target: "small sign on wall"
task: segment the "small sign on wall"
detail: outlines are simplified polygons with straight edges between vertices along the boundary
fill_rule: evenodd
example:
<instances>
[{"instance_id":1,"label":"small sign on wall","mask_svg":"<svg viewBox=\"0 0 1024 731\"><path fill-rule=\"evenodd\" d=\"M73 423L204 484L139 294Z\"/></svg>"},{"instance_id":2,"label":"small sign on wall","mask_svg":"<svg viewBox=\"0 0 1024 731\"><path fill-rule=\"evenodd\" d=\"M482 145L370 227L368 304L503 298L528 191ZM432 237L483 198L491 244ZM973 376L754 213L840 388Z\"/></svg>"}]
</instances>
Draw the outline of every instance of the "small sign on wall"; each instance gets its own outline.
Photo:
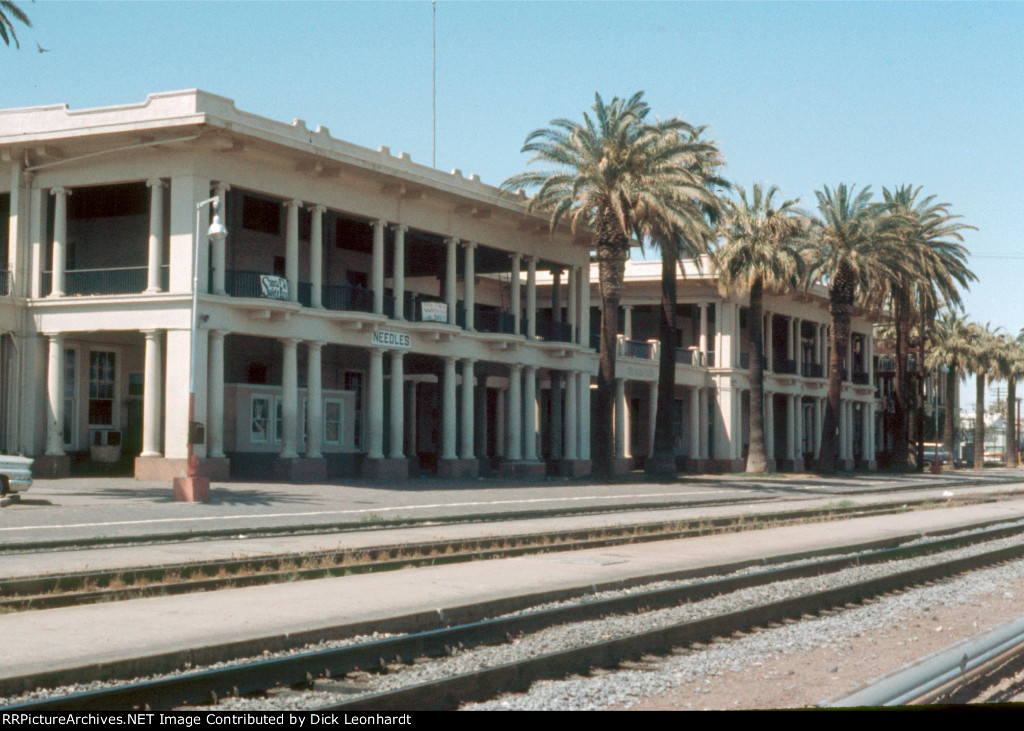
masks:
<instances>
[{"instance_id":1,"label":"small sign on wall","mask_svg":"<svg viewBox=\"0 0 1024 731\"><path fill-rule=\"evenodd\" d=\"M421 312L421 321L426 322L431 322L448 323L448 307L447 303L437 302L420 302Z\"/></svg>"},{"instance_id":2,"label":"small sign on wall","mask_svg":"<svg viewBox=\"0 0 1024 731\"><path fill-rule=\"evenodd\" d=\"M286 279L282 277L274 275L260 275L260 279L261 297L287 301L289 297L288 283Z\"/></svg>"},{"instance_id":3,"label":"small sign on wall","mask_svg":"<svg viewBox=\"0 0 1024 731\"><path fill-rule=\"evenodd\" d=\"M384 330L375 330L371 335L371 346L402 349L411 349L411 336L406 333Z\"/></svg>"}]
</instances>

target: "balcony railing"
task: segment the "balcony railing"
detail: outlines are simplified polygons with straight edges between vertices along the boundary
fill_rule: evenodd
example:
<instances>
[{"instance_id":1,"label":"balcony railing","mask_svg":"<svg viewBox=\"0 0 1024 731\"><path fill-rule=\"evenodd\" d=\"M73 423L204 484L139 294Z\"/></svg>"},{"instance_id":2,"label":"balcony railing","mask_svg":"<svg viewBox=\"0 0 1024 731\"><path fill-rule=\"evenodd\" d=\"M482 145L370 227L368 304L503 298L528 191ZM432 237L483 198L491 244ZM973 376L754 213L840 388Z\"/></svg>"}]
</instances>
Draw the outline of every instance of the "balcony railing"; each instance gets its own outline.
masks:
<instances>
[{"instance_id":1,"label":"balcony railing","mask_svg":"<svg viewBox=\"0 0 1024 731\"><path fill-rule=\"evenodd\" d=\"M750 369L750 352L744 352L740 354L740 369Z\"/></svg>"},{"instance_id":2,"label":"balcony railing","mask_svg":"<svg viewBox=\"0 0 1024 731\"><path fill-rule=\"evenodd\" d=\"M71 296L100 295L135 294L144 292L148 285L148 267L125 267L65 270L65 294ZM44 271L42 279L42 296L47 296L52 290L52 271ZM164 264L161 268L161 287L165 292L168 287L169 266Z\"/></svg>"},{"instance_id":3,"label":"balcony railing","mask_svg":"<svg viewBox=\"0 0 1024 731\"><path fill-rule=\"evenodd\" d=\"M363 287L356 287L347 284L343 285L323 285L322 290L322 304L325 309L337 311L356 311L369 313L373 311L373 292Z\"/></svg>"},{"instance_id":4,"label":"balcony railing","mask_svg":"<svg viewBox=\"0 0 1024 731\"><path fill-rule=\"evenodd\" d=\"M868 372L860 371L854 371L852 379L853 383L857 385L869 385L870 381L870 375Z\"/></svg>"},{"instance_id":5,"label":"balcony railing","mask_svg":"<svg viewBox=\"0 0 1024 731\"><path fill-rule=\"evenodd\" d=\"M715 367L716 361L716 355L715 351L708 351L707 354L707 364L706 362L707 367Z\"/></svg>"},{"instance_id":6,"label":"balcony railing","mask_svg":"<svg viewBox=\"0 0 1024 731\"><path fill-rule=\"evenodd\" d=\"M481 332L490 333L495 333L514 334L514 317L512 313L504 311L479 311L476 316L476 329Z\"/></svg>"},{"instance_id":7,"label":"balcony railing","mask_svg":"<svg viewBox=\"0 0 1024 731\"><path fill-rule=\"evenodd\" d=\"M0 296L5 296L10 294L10 279L8 267L5 264L0 267Z\"/></svg>"},{"instance_id":8,"label":"balcony railing","mask_svg":"<svg viewBox=\"0 0 1024 731\"><path fill-rule=\"evenodd\" d=\"M797 373L796 362L792 359L776 358L774 364L773 372L780 374L787 374L794 375Z\"/></svg>"},{"instance_id":9,"label":"balcony railing","mask_svg":"<svg viewBox=\"0 0 1024 731\"><path fill-rule=\"evenodd\" d=\"M824 378L824 368L822 364L820 364L809 362L805 362L801 364L801 372L804 377L819 378Z\"/></svg>"},{"instance_id":10,"label":"balcony railing","mask_svg":"<svg viewBox=\"0 0 1024 731\"><path fill-rule=\"evenodd\" d=\"M676 363L684 365L696 365L699 360L699 352L685 348L676 348Z\"/></svg>"},{"instance_id":11,"label":"balcony railing","mask_svg":"<svg viewBox=\"0 0 1024 731\"><path fill-rule=\"evenodd\" d=\"M599 352L601 345L601 334L598 332L591 332L590 335L590 347L591 349Z\"/></svg>"},{"instance_id":12,"label":"balcony railing","mask_svg":"<svg viewBox=\"0 0 1024 731\"><path fill-rule=\"evenodd\" d=\"M568 343L572 341L572 327L570 323L561 322L537 321L537 335L547 341L562 342Z\"/></svg>"},{"instance_id":13,"label":"balcony railing","mask_svg":"<svg viewBox=\"0 0 1024 731\"><path fill-rule=\"evenodd\" d=\"M622 341L622 352L623 356L650 360L654 358L654 351L653 344L649 342L624 339Z\"/></svg>"}]
</instances>

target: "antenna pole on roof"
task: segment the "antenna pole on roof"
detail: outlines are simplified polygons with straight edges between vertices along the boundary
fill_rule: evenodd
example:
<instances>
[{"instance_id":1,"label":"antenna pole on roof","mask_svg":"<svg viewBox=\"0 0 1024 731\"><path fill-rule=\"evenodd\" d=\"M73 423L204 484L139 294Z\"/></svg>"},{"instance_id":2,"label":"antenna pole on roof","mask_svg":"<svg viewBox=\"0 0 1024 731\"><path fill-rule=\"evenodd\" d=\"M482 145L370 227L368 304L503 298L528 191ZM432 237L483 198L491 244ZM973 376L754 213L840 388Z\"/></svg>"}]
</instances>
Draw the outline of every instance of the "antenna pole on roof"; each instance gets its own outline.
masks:
<instances>
[{"instance_id":1,"label":"antenna pole on roof","mask_svg":"<svg viewBox=\"0 0 1024 731\"><path fill-rule=\"evenodd\" d=\"M436 167L436 0L432 0L432 167Z\"/></svg>"}]
</instances>

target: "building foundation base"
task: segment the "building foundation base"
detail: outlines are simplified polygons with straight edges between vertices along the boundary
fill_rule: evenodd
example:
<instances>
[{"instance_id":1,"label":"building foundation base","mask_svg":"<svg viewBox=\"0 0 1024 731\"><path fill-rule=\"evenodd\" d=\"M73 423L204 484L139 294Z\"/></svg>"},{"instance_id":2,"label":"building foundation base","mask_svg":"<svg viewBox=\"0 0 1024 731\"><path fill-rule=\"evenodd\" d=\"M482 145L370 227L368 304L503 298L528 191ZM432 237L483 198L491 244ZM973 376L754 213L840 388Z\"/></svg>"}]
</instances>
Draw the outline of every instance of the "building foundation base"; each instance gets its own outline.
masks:
<instances>
[{"instance_id":1,"label":"building foundation base","mask_svg":"<svg viewBox=\"0 0 1024 731\"><path fill-rule=\"evenodd\" d=\"M612 460L612 474L616 476L628 475L632 470L633 466L633 462L632 458L616 458Z\"/></svg>"},{"instance_id":2,"label":"building foundation base","mask_svg":"<svg viewBox=\"0 0 1024 731\"><path fill-rule=\"evenodd\" d=\"M208 502L210 499L210 479L206 477L175 477L173 480L173 494L175 502Z\"/></svg>"},{"instance_id":3,"label":"building foundation base","mask_svg":"<svg viewBox=\"0 0 1024 731\"><path fill-rule=\"evenodd\" d=\"M735 473L744 472L746 468L746 463L744 459L712 459L703 461L703 472L716 473Z\"/></svg>"},{"instance_id":4,"label":"building foundation base","mask_svg":"<svg viewBox=\"0 0 1024 731\"><path fill-rule=\"evenodd\" d=\"M362 466L361 476L365 478L378 481L403 482L408 480L410 472L410 461L406 459L393 459L389 458L373 459L364 459Z\"/></svg>"},{"instance_id":5,"label":"building foundation base","mask_svg":"<svg viewBox=\"0 0 1024 731\"><path fill-rule=\"evenodd\" d=\"M557 473L561 476L576 478L587 476L591 474L592 470L592 462L589 460L582 460L576 459L574 460L564 459L558 461L557 468Z\"/></svg>"},{"instance_id":6,"label":"building foundation base","mask_svg":"<svg viewBox=\"0 0 1024 731\"><path fill-rule=\"evenodd\" d=\"M856 461L853 459L839 459L837 462L837 469L844 471L852 471L856 469Z\"/></svg>"},{"instance_id":7,"label":"building foundation base","mask_svg":"<svg viewBox=\"0 0 1024 731\"><path fill-rule=\"evenodd\" d=\"M278 481L290 483L325 483L327 479L327 465L324 459L292 458L288 459L278 459L274 466L274 478Z\"/></svg>"},{"instance_id":8,"label":"building foundation base","mask_svg":"<svg viewBox=\"0 0 1024 731\"><path fill-rule=\"evenodd\" d=\"M66 455L43 455L35 458L32 468L33 477L37 479L55 479L68 477L70 473L70 465L71 461L70 456Z\"/></svg>"},{"instance_id":9,"label":"building foundation base","mask_svg":"<svg viewBox=\"0 0 1024 731\"><path fill-rule=\"evenodd\" d=\"M785 459L778 461L778 470L786 472L803 472L806 470L805 459Z\"/></svg>"},{"instance_id":10,"label":"building foundation base","mask_svg":"<svg viewBox=\"0 0 1024 731\"><path fill-rule=\"evenodd\" d=\"M441 459L438 463L437 476L443 478L452 479L471 478L475 478L479 476L479 463L477 459Z\"/></svg>"}]
</instances>

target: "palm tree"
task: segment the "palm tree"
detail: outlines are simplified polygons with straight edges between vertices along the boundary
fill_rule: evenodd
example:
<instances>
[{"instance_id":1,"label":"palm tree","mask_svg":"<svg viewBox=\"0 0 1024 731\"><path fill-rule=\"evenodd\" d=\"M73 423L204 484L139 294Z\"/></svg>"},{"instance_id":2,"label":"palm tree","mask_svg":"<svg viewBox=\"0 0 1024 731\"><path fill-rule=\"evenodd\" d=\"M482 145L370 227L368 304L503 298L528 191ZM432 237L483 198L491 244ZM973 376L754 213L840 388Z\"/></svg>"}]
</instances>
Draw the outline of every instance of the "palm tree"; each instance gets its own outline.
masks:
<instances>
[{"instance_id":1,"label":"palm tree","mask_svg":"<svg viewBox=\"0 0 1024 731\"><path fill-rule=\"evenodd\" d=\"M748 338L752 355L750 367L750 443L745 471L759 473L767 471L768 465L764 435L763 293L766 289L770 292L784 292L798 285L804 268L799 245L806 228L806 218L796 210L797 200L786 200L776 207L773 199L779 191L775 186L765 189L755 182L750 201L744 189L738 188L738 200L728 202L723 222L724 243L712 254L721 284L726 289L749 295Z\"/></svg>"},{"instance_id":2,"label":"palm tree","mask_svg":"<svg viewBox=\"0 0 1024 731\"><path fill-rule=\"evenodd\" d=\"M12 19L16 20L28 27L32 27L31 21L25 13L11 0L0 0L0 38L8 47L12 39L16 47L20 49L20 44L16 35Z\"/></svg>"},{"instance_id":3,"label":"palm tree","mask_svg":"<svg viewBox=\"0 0 1024 731\"><path fill-rule=\"evenodd\" d=\"M1005 463L1007 467L1017 467L1016 402L1016 387L1017 381L1024 377L1024 346L1022 342L1023 334L1014 339L1002 333L997 339L995 349L995 368L998 376L1007 381L1006 422Z\"/></svg>"},{"instance_id":4,"label":"palm tree","mask_svg":"<svg viewBox=\"0 0 1024 731\"><path fill-rule=\"evenodd\" d=\"M635 212L637 222L636 237L660 250L662 270L659 322L659 385L652 450L645 466L646 477L653 479L674 479L677 473L672 411L674 400L676 353L676 274L682 259L694 259L700 267L700 256L707 253L715 231L715 224L721 212L721 202L714 190L728 188L730 184L717 176L716 171L721 164L721 156L714 143L705 141L706 149L693 157L688 166L702 187L696 190L690 185L680 186L674 199L670 201L655 200L649 205L643 200ZM701 126L690 133L690 143L697 143L705 130Z\"/></svg>"},{"instance_id":5,"label":"palm tree","mask_svg":"<svg viewBox=\"0 0 1024 731\"><path fill-rule=\"evenodd\" d=\"M618 328L618 312L630 239L638 223L634 211L641 204L649 210L659 201L673 201L681 185L697 189L700 182L687 167L691 159L707 150L703 143L691 143L687 137L694 129L679 119L648 125L649 107L639 92L628 99L613 98L608 105L596 94L592 116L584 112L582 124L566 119L552 120L551 127L535 130L528 135L522 151L534 153L531 161L555 166L550 169L525 172L507 179L502 187L510 192L537 187L528 207L550 213L552 230L567 217L574 232L587 227L594 231L593 245L599 265L599 287L602 311L597 406L595 416L597 442L595 472L610 476L614 459L613 428L616 340Z\"/></svg>"},{"instance_id":6,"label":"palm tree","mask_svg":"<svg viewBox=\"0 0 1024 731\"><path fill-rule=\"evenodd\" d=\"M819 469L830 473L836 469L838 458L838 435L843 365L846 358L852 312L856 296L879 291L879 283L902 267L887 234L887 224L879 215L879 209L871 203L870 186L858 192L841 184L834 190L816 191L820 217L813 221L806 255L808 260L805 282L808 286L819 279L829 287L831 325L829 351L829 371L828 394L822 428Z\"/></svg>"},{"instance_id":7,"label":"palm tree","mask_svg":"<svg viewBox=\"0 0 1024 731\"><path fill-rule=\"evenodd\" d=\"M973 342L968 371L976 376L975 422L974 435L974 469L981 469L984 464L984 442L985 388L986 378L991 378L996 371L997 343L996 334L989 326L973 323L969 326Z\"/></svg>"},{"instance_id":8,"label":"palm tree","mask_svg":"<svg viewBox=\"0 0 1024 731\"><path fill-rule=\"evenodd\" d=\"M967 267L967 250L959 242L963 241L961 231L975 228L956 221L961 217L949 214L949 204L935 202L935 195L918 200L922 188L905 185L892 190L883 189L883 207L888 220L891 243L899 248L904 265L883 283L887 301L894 317L895 371L895 388L894 462L901 467L907 466L909 441L908 415L911 403L920 393L913 390L908 378L906 356L912 329L917 329L919 351L928 338L928 333L940 308L944 306L957 308L961 305L960 290L977 278ZM918 435L923 425L921 414L922 404L918 403ZM923 464L920 452L917 457L917 465ZM919 451L923 440L918 439Z\"/></svg>"},{"instance_id":9,"label":"palm tree","mask_svg":"<svg viewBox=\"0 0 1024 731\"><path fill-rule=\"evenodd\" d=\"M943 441L948 454L953 455L956 441L955 426L955 410L958 406L956 395L956 385L959 380L963 379L968 369L974 344L973 334L964 316L958 314L952 310L945 310L938 316L929 338L930 344L926 358L926 366L934 372L945 366L948 370L946 382L945 409L943 432Z\"/></svg>"}]
</instances>

